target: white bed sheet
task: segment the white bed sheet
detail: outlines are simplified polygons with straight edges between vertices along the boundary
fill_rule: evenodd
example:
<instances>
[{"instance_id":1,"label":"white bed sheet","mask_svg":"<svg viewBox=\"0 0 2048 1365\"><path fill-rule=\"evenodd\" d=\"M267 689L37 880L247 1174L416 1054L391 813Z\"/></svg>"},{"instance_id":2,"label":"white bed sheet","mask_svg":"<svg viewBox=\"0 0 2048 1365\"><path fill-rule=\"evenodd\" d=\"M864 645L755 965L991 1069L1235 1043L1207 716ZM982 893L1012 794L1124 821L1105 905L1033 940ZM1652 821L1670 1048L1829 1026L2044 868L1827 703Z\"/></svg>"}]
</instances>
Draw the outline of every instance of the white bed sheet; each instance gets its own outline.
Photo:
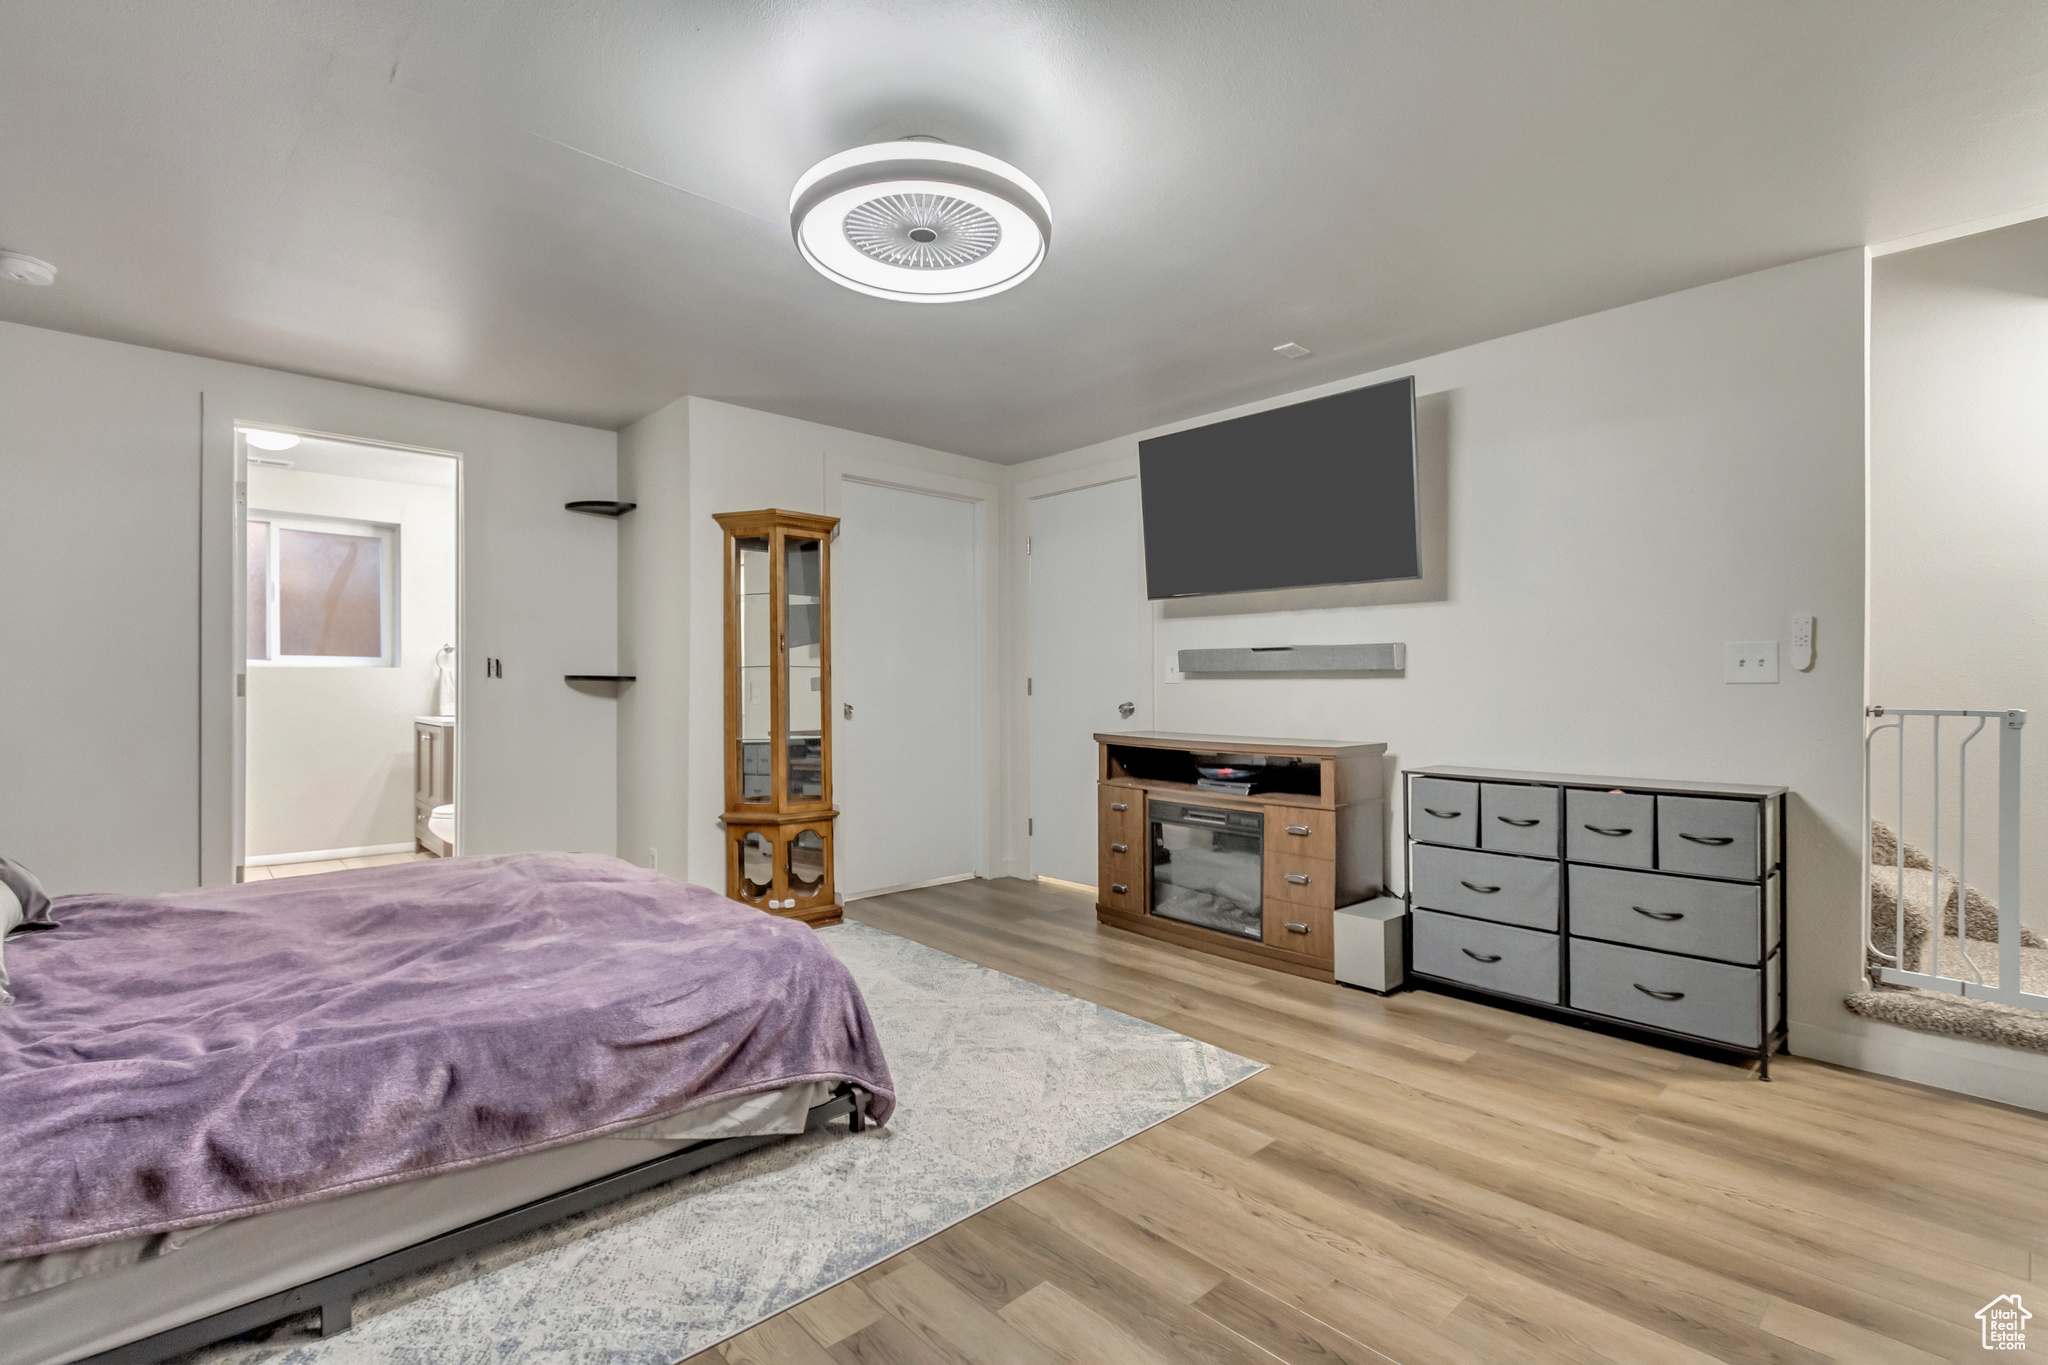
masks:
<instances>
[{"instance_id":1,"label":"white bed sheet","mask_svg":"<svg viewBox=\"0 0 2048 1365\"><path fill-rule=\"evenodd\" d=\"M831 1096L831 1082L812 1082L709 1104L619 1133L442 1175L357 1192L316 1203L172 1234L127 1239L74 1251L0 1263L0 1365L59 1365L345 1268L705 1139L802 1132L808 1110Z\"/></svg>"}]
</instances>

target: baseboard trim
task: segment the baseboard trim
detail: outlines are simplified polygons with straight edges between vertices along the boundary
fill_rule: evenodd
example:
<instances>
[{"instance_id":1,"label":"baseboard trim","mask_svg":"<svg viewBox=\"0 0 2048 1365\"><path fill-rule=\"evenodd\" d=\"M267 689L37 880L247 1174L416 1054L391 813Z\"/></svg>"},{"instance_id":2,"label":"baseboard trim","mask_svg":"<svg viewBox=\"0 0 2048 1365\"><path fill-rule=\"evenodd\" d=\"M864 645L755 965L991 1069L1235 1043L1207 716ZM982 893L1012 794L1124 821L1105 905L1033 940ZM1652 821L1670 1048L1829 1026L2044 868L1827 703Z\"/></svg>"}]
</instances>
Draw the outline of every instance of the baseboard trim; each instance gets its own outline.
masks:
<instances>
[{"instance_id":1,"label":"baseboard trim","mask_svg":"<svg viewBox=\"0 0 2048 1365\"><path fill-rule=\"evenodd\" d=\"M863 891L843 894L843 901L848 902L902 892L958 883L977 879L977 874L970 872Z\"/></svg>"},{"instance_id":2,"label":"baseboard trim","mask_svg":"<svg viewBox=\"0 0 2048 1365\"><path fill-rule=\"evenodd\" d=\"M1856 1018L1853 1030L1793 1022L1789 1049L1793 1054L1920 1085L2031 1110L2048 1112L2048 1056L1971 1040L1924 1033L1875 1020Z\"/></svg>"},{"instance_id":3,"label":"baseboard trim","mask_svg":"<svg viewBox=\"0 0 2048 1365\"><path fill-rule=\"evenodd\" d=\"M1098 887L1093 884L1083 884L1040 874L1032 879L1069 891L1085 894L1092 900L1098 895Z\"/></svg>"},{"instance_id":4,"label":"baseboard trim","mask_svg":"<svg viewBox=\"0 0 2048 1365\"><path fill-rule=\"evenodd\" d=\"M273 866L318 861L325 861L408 852L414 851L415 845L413 840L401 843L288 853L282 854L245 856L243 866Z\"/></svg>"}]
</instances>

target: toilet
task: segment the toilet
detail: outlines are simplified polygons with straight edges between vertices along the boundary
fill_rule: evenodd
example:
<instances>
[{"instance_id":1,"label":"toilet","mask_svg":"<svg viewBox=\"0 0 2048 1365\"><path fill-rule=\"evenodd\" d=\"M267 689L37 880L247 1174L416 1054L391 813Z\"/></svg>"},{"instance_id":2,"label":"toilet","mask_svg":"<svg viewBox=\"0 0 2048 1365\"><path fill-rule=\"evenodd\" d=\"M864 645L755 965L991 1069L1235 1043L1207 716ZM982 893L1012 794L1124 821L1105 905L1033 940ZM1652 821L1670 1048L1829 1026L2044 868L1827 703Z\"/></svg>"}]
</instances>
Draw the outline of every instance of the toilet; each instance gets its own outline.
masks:
<instances>
[{"instance_id":1,"label":"toilet","mask_svg":"<svg viewBox=\"0 0 2048 1365\"><path fill-rule=\"evenodd\" d=\"M455 809L452 803L435 807L429 816L428 831L452 851L455 838Z\"/></svg>"}]
</instances>

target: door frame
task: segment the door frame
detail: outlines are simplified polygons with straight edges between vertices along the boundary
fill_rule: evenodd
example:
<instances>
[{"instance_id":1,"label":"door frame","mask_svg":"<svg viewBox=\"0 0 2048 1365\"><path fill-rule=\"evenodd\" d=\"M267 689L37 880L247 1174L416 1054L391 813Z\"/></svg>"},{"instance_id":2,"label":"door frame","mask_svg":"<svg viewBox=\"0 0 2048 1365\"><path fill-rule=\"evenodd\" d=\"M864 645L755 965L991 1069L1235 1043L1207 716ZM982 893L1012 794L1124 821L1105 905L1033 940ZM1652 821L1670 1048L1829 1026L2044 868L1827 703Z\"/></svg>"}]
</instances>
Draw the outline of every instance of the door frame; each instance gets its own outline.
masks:
<instances>
[{"instance_id":1,"label":"door frame","mask_svg":"<svg viewBox=\"0 0 2048 1365\"><path fill-rule=\"evenodd\" d=\"M249 427L361 446L450 459L455 463L455 635L459 660L465 657L465 616L464 565L465 526L464 463L460 452L304 428L257 419L233 418L229 426L232 442L232 516L227 519L228 615L234 650L234 682L231 705L228 831L230 864L226 881L240 882L246 860L247 720L246 672L247 592L248 447L242 428ZM460 850L463 840L464 810L462 773L468 744L457 742L451 776L456 812L455 848ZM458 710L460 714L461 670L457 673ZM203 866L201 884L208 884Z\"/></svg>"},{"instance_id":2,"label":"door frame","mask_svg":"<svg viewBox=\"0 0 2048 1365\"><path fill-rule=\"evenodd\" d=\"M976 647L980 722L977 838L971 862L976 877L1010 875L991 854L1001 846L1002 807L1000 781L1003 748L1002 677L1002 632L996 627L1000 619L1001 518L997 513L1003 489L996 482L966 478L868 457L826 451L823 459L825 514L840 518L843 513L843 487L847 481L973 504L976 572ZM829 718L835 751L843 752L843 708L836 706ZM906 888L871 888L847 896L849 900Z\"/></svg>"},{"instance_id":3,"label":"door frame","mask_svg":"<svg viewBox=\"0 0 2048 1365\"><path fill-rule=\"evenodd\" d=\"M1003 823L1005 875L1033 878L1029 825L1031 816L1030 709L1026 692L1030 658L1029 621L1030 602L1029 505L1038 499L1138 478L1140 469L1135 440L1131 439L1128 452L1113 453L1058 471L1016 481L1010 486L1009 533L1006 551L1006 590L1005 693L1014 700L1005 734L1006 770ZM1148 660L1155 660L1159 613L1156 605L1148 604L1140 653ZM1149 715L1158 717L1158 678L1148 662L1144 686Z\"/></svg>"}]
</instances>

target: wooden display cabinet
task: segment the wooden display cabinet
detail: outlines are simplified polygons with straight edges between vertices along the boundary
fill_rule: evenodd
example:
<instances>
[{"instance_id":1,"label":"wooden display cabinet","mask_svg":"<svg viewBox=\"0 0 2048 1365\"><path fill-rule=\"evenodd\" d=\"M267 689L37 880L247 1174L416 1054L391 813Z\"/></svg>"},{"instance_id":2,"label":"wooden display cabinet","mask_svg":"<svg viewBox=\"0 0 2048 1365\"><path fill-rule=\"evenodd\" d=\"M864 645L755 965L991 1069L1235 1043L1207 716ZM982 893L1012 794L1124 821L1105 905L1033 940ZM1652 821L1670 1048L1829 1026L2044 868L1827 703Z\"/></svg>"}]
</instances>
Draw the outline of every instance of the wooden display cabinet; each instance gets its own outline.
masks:
<instances>
[{"instance_id":1,"label":"wooden display cabinet","mask_svg":"<svg viewBox=\"0 0 2048 1365\"><path fill-rule=\"evenodd\" d=\"M724 532L725 828L728 897L769 912L819 925L839 922L842 913L835 886L831 735L829 550L836 518L771 509L715 515Z\"/></svg>"}]
</instances>

